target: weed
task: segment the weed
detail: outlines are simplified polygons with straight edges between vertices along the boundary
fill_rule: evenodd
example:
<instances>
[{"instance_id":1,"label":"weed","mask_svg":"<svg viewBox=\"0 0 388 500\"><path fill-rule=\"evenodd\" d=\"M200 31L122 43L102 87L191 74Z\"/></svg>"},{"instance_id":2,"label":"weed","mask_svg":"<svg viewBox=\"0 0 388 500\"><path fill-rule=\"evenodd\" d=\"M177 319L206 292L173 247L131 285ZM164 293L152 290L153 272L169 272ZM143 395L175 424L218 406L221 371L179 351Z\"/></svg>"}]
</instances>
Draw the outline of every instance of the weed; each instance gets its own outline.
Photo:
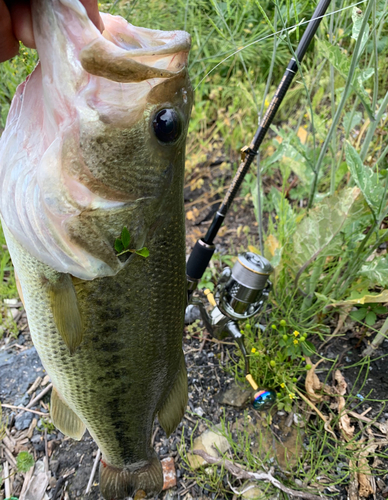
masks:
<instances>
[{"instance_id":1,"label":"weed","mask_svg":"<svg viewBox=\"0 0 388 500\"><path fill-rule=\"evenodd\" d=\"M49 434L53 433L55 430L56 429L54 424L47 418L41 417L43 418L40 418L38 427L37 427L39 431L44 433L46 430L48 434Z\"/></svg>"},{"instance_id":2,"label":"weed","mask_svg":"<svg viewBox=\"0 0 388 500\"><path fill-rule=\"evenodd\" d=\"M24 451L20 452L19 452L16 458L16 469L13 473L8 476L3 478L4 477L0 476L0 487L1 487L4 480L11 477L17 473L26 473L34 464L35 463L34 458L29 452ZM2 472L1 469L0 467L0 472Z\"/></svg>"}]
</instances>

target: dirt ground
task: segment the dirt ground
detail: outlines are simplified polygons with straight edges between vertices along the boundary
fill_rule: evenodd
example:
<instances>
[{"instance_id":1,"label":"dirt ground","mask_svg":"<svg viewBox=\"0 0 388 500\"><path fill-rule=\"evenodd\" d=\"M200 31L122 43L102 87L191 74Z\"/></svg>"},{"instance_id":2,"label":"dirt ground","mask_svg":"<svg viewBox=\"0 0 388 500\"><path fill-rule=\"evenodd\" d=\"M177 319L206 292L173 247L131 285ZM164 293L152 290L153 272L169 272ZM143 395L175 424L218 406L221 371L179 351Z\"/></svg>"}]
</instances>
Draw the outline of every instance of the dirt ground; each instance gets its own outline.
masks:
<instances>
[{"instance_id":1,"label":"dirt ground","mask_svg":"<svg viewBox=\"0 0 388 500\"><path fill-rule=\"evenodd\" d=\"M153 439L154 446L160 458L172 457L175 462L177 485L160 496L166 500L175 499L200 499L215 498L214 494L208 492L205 484L200 486L179 452L184 441L189 448L191 440L204 432L209 422L217 424L223 419L231 424L244 418L244 413L254 425L261 418L248 401L240 407L224 403L224 394L233 384L234 378L226 368L235 351L235 346L200 337L185 330L183 341L189 380L189 407L184 418L170 438L167 438L156 421ZM87 432L79 443L64 436L50 425L44 415L48 415L49 392L29 408L39 413L22 412L4 406L3 413L7 421L6 436L0 448L0 462L14 462L19 451L28 450L34 455L35 461L47 461L50 478L46 494L43 498L52 500L101 499L98 489L98 472L94 476L90 493L85 494L98 448ZM4 337L0 343L0 399L3 404L25 407L50 384L31 341L26 318L20 302L7 305L17 320L19 334L17 338ZM189 253L197 238L205 234L214 212L227 186L227 182L215 193L213 187L216 179L226 175L221 166L226 158L215 157L200 167L205 183L197 187L189 180L184 191L187 216L187 248ZM360 392L360 402L355 411L361 413L369 409L368 417L372 418L377 416L380 423L388 422L388 408L384 408L381 402L362 404L363 398L385 400L388 393L388 361L384 358L371 362L368 373L359 374L359 368L350 368L343 371L349 390ZM220 237L217 241L217 251L236 255L239 249L256 240L257 227L251 202L239 199L236 204L236 209L230 211ZM350 324L341 337L335 339L322 348L321 354L333 359L339 356L337 369L359 362L361 352L365 346ZM280 423L288 418L282 411L272 417L271 431L276 438L287 443ZM388 498L388 475L377 478L375 499ZM12 495L18 497L25 481L24 475L18 474L11 479ZM338 488L332 495L340 500L348 498L348 492L343 488ZM386 340L376 355L383 355L388 347ZM216 498L238 498L232 492ZM0 490L0 500L4 498L4 489ZM362 389L358 389L365 377L366 382Z\"/></svg>"}]
</instances>

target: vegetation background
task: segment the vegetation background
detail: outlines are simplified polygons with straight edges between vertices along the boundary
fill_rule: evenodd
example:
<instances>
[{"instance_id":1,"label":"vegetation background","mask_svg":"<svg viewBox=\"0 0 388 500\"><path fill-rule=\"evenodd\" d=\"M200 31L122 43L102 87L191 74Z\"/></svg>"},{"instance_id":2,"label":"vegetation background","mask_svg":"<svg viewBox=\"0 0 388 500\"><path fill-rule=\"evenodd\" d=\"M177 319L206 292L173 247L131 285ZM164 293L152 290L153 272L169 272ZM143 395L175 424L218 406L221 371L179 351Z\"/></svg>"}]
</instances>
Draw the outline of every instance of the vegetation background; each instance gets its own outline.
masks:
<instances>
[{"instance_id":1,"label":"vegetation background","mask_svg":"<svg viewBox=\"0 0 388 500\"><path fill-rule=\"evenodd\" d=\"M346 460L349 466L343 482L349 481L359 470L360 456L375 456L377 447L366 453L361 430L344 437L341 410L329 409L328 389L320 386L315 401L305 381L314 380L317 347L335 339L349 314L367 344L376 339L358 363L361 372L369 362L379 341L385 339L387 329L388 275L387 243L388 239L387 173L388 167L388 30L387 26L388 0L351 1L333 0L292 86L261 149L256 170L248 174L235 210L254 209L257 225L245 225L246 245L263 253L275 268L270 306L261 321L267 327L263 332L252 322L243 325L251 358L252 374L259 383L277 391L277 409L295 412L298 405L318 406L322 416L308 426L310 462L329 446L335 463ZM219 167L225 175L214 179L206 186L212 203L228 189L227 180L238 167L238 151L251 140L255 130L316 6L314 2L292 0L194 0L104 1L99 5L102 11L121 15L134 24L155 29L171 30L179 28L191 32L192 42L189 69L195 93L187 150L186 170L187 184L192 191L204 189L202 170L210 156L224 158ZM0 126L4 127L11 99L18 84L32 71L37 59L35 51L22 47L18 56L0 66ZM15 282L4 238L1 233L0 266L0 295L3 300L17 296ZM285 479L289 481L302 478L304 485L317 484L317 475L331 477L324 459L307 473L302 466L309 457L303 456ZM201 286L213 287L222 263L233 260L233 256L222 254L206 274ZM254 470L258 462L243 446L234 450L234 460ZM17 330L3 311L3 335L10 336ZM243 359L237 359L229 368L239 380ZM222 491L220 475L213 480L214 492ZM347 394L346 408L357 395ZM191 209L187 218L196 219L195 209ZM332 435L326 430L330 415ZM337 328L333 327L333 318L339 318ZM372 474L381 473L377 465ZM335 364L327 370L327 378Z\"/></svg>"}]
</instances>

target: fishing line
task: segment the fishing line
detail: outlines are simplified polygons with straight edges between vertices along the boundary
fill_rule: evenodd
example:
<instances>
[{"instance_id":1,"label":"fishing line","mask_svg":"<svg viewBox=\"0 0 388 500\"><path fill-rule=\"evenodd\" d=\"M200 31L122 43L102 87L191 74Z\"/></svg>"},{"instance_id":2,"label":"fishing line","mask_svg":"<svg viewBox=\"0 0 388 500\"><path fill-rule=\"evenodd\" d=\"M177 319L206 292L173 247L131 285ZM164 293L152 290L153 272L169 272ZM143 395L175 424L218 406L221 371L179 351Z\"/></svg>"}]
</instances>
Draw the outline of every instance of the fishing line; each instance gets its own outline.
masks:
<instances>
[{"instance_id":1,"label":"fishing line","mask_svg":"<svg viewBox=\"0 0 388 500\"><path fill-rule=\"evenodd\" d=\"M306 21L303 21L288 28L284 28L278 31L279 32L272 33L250 43L234 52L225 58L212 68L200 81L197 85L194 90L196 90L205 79L217 68L226 61L235 55L249 47L255 44L263 41L272 37L273 36L280 35L280 36L288 31L291 31L298 27L303 25L308 24L313 20L310 19ZM361 0L361 1L333 12L324 15L313 19L315 20L322 19L344 11L350 8L352 8L365 3L365 1Z\"/></svg>"}]
</instances>

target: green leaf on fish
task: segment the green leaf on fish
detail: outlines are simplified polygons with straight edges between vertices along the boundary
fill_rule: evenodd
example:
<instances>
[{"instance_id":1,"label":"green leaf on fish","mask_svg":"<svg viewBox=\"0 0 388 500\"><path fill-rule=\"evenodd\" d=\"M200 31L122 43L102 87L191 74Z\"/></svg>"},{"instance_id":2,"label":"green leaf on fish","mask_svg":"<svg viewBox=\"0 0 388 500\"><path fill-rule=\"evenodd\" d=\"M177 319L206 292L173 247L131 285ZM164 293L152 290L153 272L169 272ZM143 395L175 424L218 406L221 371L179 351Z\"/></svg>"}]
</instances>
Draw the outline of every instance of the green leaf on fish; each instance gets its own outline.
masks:
<instances>
[{"instance_id":1,"label":"green leaf on fish","mask_svg":"<svg viewBox=\"0 0 388 500\"><path fill-rule=\"evenodd\" d=\"M126 226L124 226L121 233L121 240L123 247L123 249L128 249L129 247L131 237L128 229Z\"/></svg>"},{"instance_id":2,"label":"green leaf on fish","mask_svg":"<svg viewBox=\"0 0 388 500\"><path fill-rule=\"evenodd\" d=\"M116 251L116 252L120 253L124 251L124 247L122 242L121 239L117 238L115 241L114 247Z\"/></svg>"},{"instance_id":3,"label":"green leaf on fish","mask_svg":"<svg viewBox=\"0 0 388 500\"><path fill-rule=\"evenodd\" d=\"M129 247L131 239L130 233L127 227L124 226L121 233L121 236L115 240L114 247L117 253L117 256L119 256L129 252L130 253L135 253L145 258L149 257L149 252L148 248L144 247L137 250L135 249L130 249Z\"/></svg>"},{"instance_id":4,"label":"green leaf on fish","mask_svg":"<svg viewBox=\"0 0 388 500\"><path fill-rule=\"evenodd\" d=\"M138 250L136 250L136 254L137 254L145 258L147 258L149 256L149 252L148 248L144 247Z\"/></svg>"}]
</instances>

